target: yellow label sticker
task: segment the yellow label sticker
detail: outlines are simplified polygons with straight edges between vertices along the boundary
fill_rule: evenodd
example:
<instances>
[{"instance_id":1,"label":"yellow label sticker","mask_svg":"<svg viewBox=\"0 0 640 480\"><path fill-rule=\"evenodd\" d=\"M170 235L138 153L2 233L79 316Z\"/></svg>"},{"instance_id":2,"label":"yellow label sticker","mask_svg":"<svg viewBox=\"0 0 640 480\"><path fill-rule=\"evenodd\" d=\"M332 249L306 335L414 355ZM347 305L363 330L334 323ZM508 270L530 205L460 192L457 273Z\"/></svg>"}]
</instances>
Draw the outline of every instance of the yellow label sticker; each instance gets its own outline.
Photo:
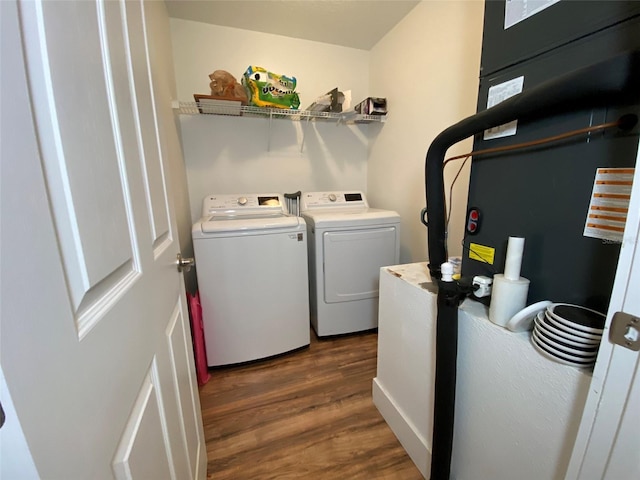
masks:
<instances>
[{"instance_id":1,"label":"yellow label sticker","mask_svg":"<svg viewBox=\"0 0 640 480\"><path fill-rule=\"evenodd\" d=\"M469 249L469 258L475 260L479 261L493 265L494 263L495 252L495 248L490 247L477 244L471 242Z\"/></svg>"}]
</instances>

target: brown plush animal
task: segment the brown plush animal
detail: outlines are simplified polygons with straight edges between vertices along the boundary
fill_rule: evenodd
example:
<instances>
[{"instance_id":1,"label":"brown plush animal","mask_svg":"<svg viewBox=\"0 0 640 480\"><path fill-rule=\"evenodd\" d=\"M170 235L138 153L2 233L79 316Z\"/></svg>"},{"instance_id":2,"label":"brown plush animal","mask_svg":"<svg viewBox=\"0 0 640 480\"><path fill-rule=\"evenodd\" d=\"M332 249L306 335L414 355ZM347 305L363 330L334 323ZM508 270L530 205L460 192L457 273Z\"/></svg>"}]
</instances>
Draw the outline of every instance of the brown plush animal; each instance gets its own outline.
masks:
<instances>
[{"instance_id":1,"label":"brown plush animal","mask_svg":"<svg viewBox=\"0 0 640 480\"><path fill-rule=\"evenodd\" d=\"M228 99L233 98L242 101L245 105L248 98L245 89L237 81L233 75L226 71L222 70L217 70L208 76L211 80L210 87L212 96L224 97Z\"/></svg>"}]
</instances>

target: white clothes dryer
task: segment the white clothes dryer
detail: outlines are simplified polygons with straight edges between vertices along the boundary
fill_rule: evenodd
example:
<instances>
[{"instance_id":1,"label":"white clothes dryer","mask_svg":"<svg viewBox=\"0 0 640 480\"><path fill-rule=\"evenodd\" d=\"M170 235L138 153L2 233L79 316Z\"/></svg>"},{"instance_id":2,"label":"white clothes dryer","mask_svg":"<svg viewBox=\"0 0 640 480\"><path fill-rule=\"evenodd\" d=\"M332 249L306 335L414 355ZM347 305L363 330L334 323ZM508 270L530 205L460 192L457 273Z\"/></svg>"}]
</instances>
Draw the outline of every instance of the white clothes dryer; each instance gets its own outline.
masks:
<instances>
[{"instance_id":1,"label":"white clothes dryer","mask_svg":"<svg viewBox=\"0 0 640 480\"><path fill-rule=\"evenodd\" d=\"M301 214L307 222L309 255L310 315L313 328L319 337L362 331L376 328L378 324L378 292L380 267L399 264L400 216L394 211L370 208L363 192L351 192L308 192L301 195Z\"/></svg>"},{"instance_id":2,"label":"white clothes dryer","mask_svg":"<svg viewBox=\"0 0 640 480\"><path fill-rule=\"evenodd\" d=\"M255 194L251 195L208 195L203 202L202 218L193 225L192 234L201 304L208 365L215 366L239 363L268 357L310 345L308 285L307 242L305 219L287 214L283 196L278 194Z\"/></svg>"}]
</instances>

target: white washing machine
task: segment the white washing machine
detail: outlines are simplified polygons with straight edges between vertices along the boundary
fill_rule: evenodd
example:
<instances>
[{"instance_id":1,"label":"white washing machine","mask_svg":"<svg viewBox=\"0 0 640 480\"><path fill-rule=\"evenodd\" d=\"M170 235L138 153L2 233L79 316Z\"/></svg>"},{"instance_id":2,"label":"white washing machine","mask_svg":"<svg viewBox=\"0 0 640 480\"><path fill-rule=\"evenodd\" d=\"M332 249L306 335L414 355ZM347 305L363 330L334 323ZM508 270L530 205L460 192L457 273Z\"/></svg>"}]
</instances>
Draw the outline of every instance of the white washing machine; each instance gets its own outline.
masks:
<instances>
[{"instance_id":1,"label":"white washing machine","mask_svg":"<svg viewBox=\"0 0 640 480\"><path fill-rule=\"evenodd\" d=\"M300 217L288 215L282 194L256 194L251 195L210 195L203 200L202 219L193 225L192 234L203 319L208 365L215 366L232 364L269 357L308 345L310 341L309 319L307 245L306 222Z\"/></svg>"},{"instance_id":2,"label":"white washing machine","mask_svg":"<svg viewBox=\"0 0 640 480\"><path fill-rule=\"evenodd\" d=\"M357 192L316 192L304 193L301 197L301 213L307 223L309 252L309 271L311 324L319 337L369 330L377 327L379 271L382 266L399 264L400 218L397 212L370 208L364 194Z\"/></svg>"}]
</instances>

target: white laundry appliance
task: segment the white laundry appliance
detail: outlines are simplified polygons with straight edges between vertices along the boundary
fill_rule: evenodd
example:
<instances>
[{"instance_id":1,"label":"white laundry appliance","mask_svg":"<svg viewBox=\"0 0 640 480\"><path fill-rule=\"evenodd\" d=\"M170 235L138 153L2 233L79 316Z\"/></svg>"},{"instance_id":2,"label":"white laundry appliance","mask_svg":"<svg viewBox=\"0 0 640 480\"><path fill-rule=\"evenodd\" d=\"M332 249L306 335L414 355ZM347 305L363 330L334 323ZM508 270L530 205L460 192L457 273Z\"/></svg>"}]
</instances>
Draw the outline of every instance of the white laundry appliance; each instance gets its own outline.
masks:
<instances>
[{"instance_id":1,"label":"white laundry appliance","mask_svg":"<svg viewBox=\"0 0 640 480\"><path fill-rule=\"evenodd\" d=\"M269 357L308 345L310 341L308 289L307 238L305 221L301 217L288 215L282 195L274 194L231 195L208 195L203 202L202 218L193 226L192 233L203 319L208 365L215 366L239 363Z\"/></svg>"},{"instance_id":2,"label":"white laundry appliance","mask_svg":"<svg viewBox=\"0 0 640 480\"><path fill-rule=\"evenodd\" d=\"M308 230L310 303L311 324L318 336L336 335L373 329L377 327L378 313L378 291L380 267L399 264L400 216L393 211L370 208L363 192L350 192L306 192L301 197L301 214L306 221Z\"/></svg>"}]
</instances>

